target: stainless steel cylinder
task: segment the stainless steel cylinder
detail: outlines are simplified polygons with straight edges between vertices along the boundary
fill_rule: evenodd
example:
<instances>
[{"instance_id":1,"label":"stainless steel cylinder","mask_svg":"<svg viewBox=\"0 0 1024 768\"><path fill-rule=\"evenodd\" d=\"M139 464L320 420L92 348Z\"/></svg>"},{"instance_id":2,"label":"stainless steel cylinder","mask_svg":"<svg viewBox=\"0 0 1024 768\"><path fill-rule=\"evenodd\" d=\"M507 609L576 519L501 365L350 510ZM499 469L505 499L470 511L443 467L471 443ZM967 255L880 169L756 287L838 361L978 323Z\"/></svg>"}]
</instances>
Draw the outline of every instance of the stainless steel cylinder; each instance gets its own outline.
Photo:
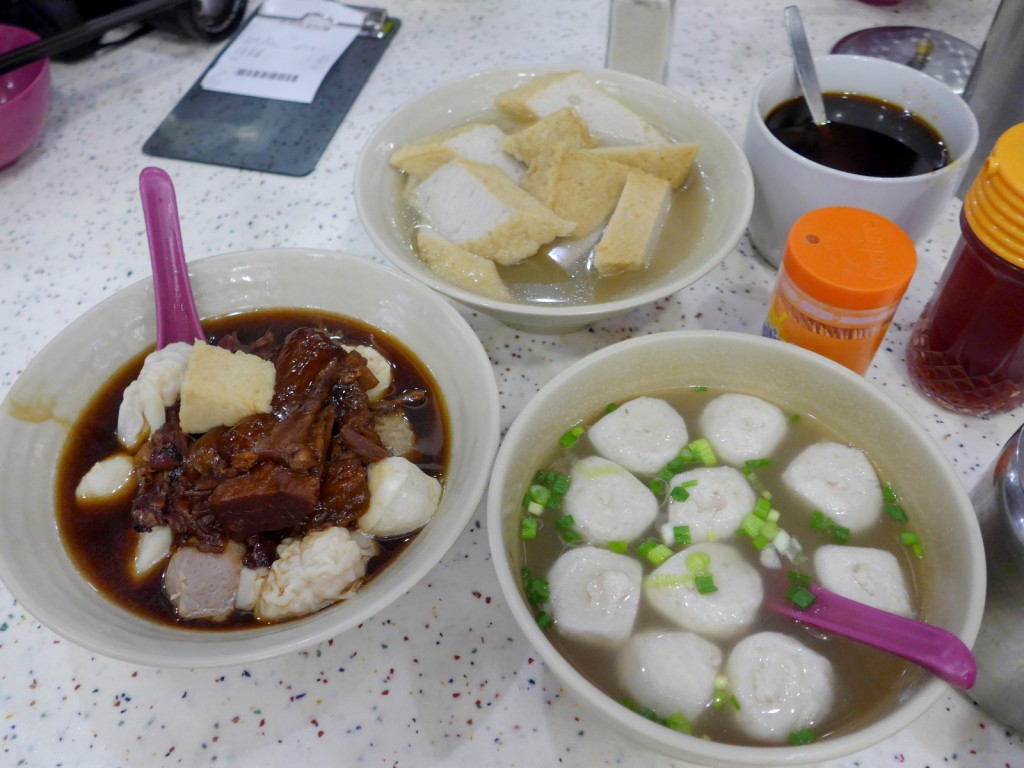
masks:
<instances>
[{"instance_id":1,"label":"stainless steel cylinder","mask_svg":"<svg viewBox=\"0 0 1024 768\"><path fill-rule=\"evenodd\" d=\"M998 138L1009 128L1024 121L1024 23L1024 0L1001 0L995 13L986 38L966 84L963 96L975 113L979 126L979 142L958 194L962 198L967 191Z\"/></svg>"},{"instance_id":2,"label":"stainless steel cylinder","mask_svg":"<svg viewBox=\"0 0 1024 768\"><path fill-rule=\"evenodd\" d=\"M1010 439L971 495L981 528L985 547L988 573L988 586L982 626L973 649L978 669L977 683L968 693L984 709L998 720L1019 730L1024 730L1024 438L1022 425Z\"/></svg>"}]
</instances>

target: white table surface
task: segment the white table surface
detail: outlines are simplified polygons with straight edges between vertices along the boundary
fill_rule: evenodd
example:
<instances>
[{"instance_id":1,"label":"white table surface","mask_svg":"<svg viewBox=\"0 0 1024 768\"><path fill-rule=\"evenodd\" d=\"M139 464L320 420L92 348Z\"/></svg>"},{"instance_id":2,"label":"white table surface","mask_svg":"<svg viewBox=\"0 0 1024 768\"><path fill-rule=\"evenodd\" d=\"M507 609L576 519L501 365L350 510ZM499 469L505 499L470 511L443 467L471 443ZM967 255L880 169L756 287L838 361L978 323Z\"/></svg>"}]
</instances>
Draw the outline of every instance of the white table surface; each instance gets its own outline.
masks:
<instances>
[{"instance_id":1,"label":"white table surface","mask_svg":"<svg viewBox=\"0 0 1024 768\"><path fill-rule=\"evenodd\" d=\"M363 626L308 651L241 667L187 671L140 668L83 652L42 627L0 586L0 766L336 765L355 766L664 766L671 761L624 744L558 685L522 636L504 605L490 561L482 509L422 584ZM608 2L576 0L393 0L388 8L404 25L311 176L296 178L145 157L140 147L220 49L156 33L79 63L54 65L52 105L44 136L18 163L0 173L0 396L7 390L34 354L72 320L121 288L148 275L148 254L137 188L139 170L152 163L167 168L177 187L186 253L192 258L257 247L304 246L342 250L383 264L358 222L352 195L354 163L368 134L390 111L436 84L485 69L542 63L595 67L603 65ZM503 427L507 428L530 396L566 364L619 339L666 330L708 328L757 333L776 274L743 239L721 265L690 288L626 315L565 336L530 336L466 311L493 363L500 391ZM698 101L740 140L753 88L761 77L789 57L782 21L783 0L679 0L668 84ZM951 201L948 213L919 248L920 267L867 378L917 417L970 488L1023 418L1020 411L984 421L937 410L909 388L903 354L910 326L931 294L957 232L958 201ZM874 748L831 764L829 768L897 765L906 768L1024 766L1024 741L951 690L918 723ZM801 8L813 50L824 54L843 35L867 26L901 24L936 27L980 46L995 7L995 0L906 0L897 8L877 8L852 0L803 0Z\"/></svg>"}]
</instances>

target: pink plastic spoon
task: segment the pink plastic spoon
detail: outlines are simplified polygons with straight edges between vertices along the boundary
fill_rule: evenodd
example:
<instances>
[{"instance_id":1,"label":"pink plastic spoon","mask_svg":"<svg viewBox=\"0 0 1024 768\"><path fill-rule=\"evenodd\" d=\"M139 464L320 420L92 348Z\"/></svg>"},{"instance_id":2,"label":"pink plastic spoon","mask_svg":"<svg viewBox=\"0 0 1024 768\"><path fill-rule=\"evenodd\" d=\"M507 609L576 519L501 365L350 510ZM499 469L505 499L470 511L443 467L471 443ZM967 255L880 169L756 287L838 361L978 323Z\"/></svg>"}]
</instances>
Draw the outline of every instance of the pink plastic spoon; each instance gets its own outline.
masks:
<instances>
[{"instance_id":1,"label":"pink plastic spoon","mask_svg":"<svg viewBox=\"0 0 1024 768\"><path fill-rule=\"evenodd\" d=\"M204 336L192 293L183 246L174 187L168 174L160 168L146 167L140 174L139 185L153 272L157 330L157 350L173 342L191 342Z\"/></svg>"},{"instance_id":2,"label":"pink plastic spoon","mask_svg":"<svg viewBox=\"0 0 1024 768\"><path fill-rule=\"evenodd\" d=\"M771 601L771 608L775 611L811 626L834 633L885 651L914 663L930 671L940 678L961 689L973 687L977 674L976 662L969 648L954 634L936 626L890 613L843 597L813 584L810 588L815 597L814 603L802 609L786 600Z\"/></svg>"}]
</instances>

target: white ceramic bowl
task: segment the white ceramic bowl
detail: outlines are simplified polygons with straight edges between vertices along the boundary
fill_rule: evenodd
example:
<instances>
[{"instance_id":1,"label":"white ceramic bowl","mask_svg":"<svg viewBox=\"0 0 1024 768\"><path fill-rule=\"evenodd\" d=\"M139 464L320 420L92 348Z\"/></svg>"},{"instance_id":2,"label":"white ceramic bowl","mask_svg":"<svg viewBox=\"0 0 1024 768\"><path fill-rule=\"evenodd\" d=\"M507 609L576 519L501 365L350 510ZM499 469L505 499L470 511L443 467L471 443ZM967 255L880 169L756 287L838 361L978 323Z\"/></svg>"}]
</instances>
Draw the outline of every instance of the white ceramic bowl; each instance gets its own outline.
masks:
<instances>
[{"instance_id":1,"label":"white ceramic bowl","mask_svg":"<svg viewBox=\"0 0 1024 768\"><path fill-rule=\"evenodd\" d=\"M162 667L207 667L241 663L301 649L334 636L362 622L411 589L446 553L465 527L482 498L500 432L497 387L489 361L473 331L450 305L427 289L395 271L344 254L296 249L274 249L213 256L190 263L194 294L202 317L212 317L254 308L317 308L360 320L385 331L408 347L430 369L446 401L450 430L450 457L442 500L434 518L399 557L351 599L304 618L264 628L218 632L186 630L150 622L116 605L91 587L67 555L55 523L54 491L57 463L69 428L99 387L126 362L152 344L155 337L152 284L148 278L125 289L83 315L46 346L20 376L0 407L0 483L6 490L0 528L0 578L26 611L59 635L97 653L140 664Z\"/></svg>"},{"instance_id":2,"label":"white ceramic bowl","mask_svg":"<svg viewBox=\"0 0 1024 768\"><path fill-rule=\"evenodd\" d=\"M891 476L908 510L927 510L912 517L912 524L928 551L921 563L923 582L930 584L920 616L947 629L970 645L978 632L984 602L985 564L983 547L974 511L953 469L926 432L907 413L866 380L827 359L792 345L751 335L713 331L683 331L636 337L593 353L556 376L528 403L507 433L498 452L488 493L488 521L490 545L500 585L520 628L564 686L608 724L642 744L680 760L713 767L815 764L860 751L908 726L949 689L945 683L922 672L914 676L899 705L855 731L802 746L751 747L715 743L673 731L628 710L591 683L558 650L539 627L521 589L520 570L524 562L524 545L519 536L523 494L548 446L554 446L567 429L579 421L591 422L609 402L622 402L632 396L696 384L758 395L796 412L811 414L855 445L864 448L880 467L896 467Z\"/></svg>"},{"instance_id":3,"label":"white ceramic bowl","mask_svg":"<svg viewBox=\"0 0 1024 768\"><path fill-rule=\"evenodd\" d=\"M356 205L364 228L378 249L397 267L460 303L493 316L514 327L546 334L573 330L667 296L699 279L716 265L733 249L747 226L753 203L753 180L746 157L728 132L707 112L683 94L646 79L611 70L585 71L597 84L655 125L672 140L700 142L701 147L696 162L710 201L703 234L682 258L656 281L641 282L622 298L573 306L561 306L489 299L456 286L432 273L414 252L412 225L401 216L403 175L387 163L395 148L435 132L475 120L493 120L498 116L493 102L500 93L524 84L541 73L566 69L547 67L534 69L506 69L487 72L442 85L406 103L383 122L369 138L358 161L355 176Z\"/></svg>"}]
</instances>

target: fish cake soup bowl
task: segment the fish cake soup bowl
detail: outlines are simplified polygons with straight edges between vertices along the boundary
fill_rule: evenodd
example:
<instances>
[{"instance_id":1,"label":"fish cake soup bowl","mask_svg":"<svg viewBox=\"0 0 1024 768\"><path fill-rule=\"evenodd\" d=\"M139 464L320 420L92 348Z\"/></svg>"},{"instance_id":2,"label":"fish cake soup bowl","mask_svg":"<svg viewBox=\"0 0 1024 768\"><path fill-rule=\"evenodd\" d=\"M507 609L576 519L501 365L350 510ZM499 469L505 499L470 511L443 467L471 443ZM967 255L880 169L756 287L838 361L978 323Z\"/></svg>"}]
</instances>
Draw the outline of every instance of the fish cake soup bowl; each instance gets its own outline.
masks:
<instances>
[{"instance_id":1,"label":"fish cake soup bowl","mask_svg":"<svg viewBox=\"0 0 1024 768\"><path fill-rule=\"evenodd\" d=\"M752 394L781 406L784 412L811 415L829 431L864 451L896 487L927 552L916 571L923 585L919 617L953 632L969 646L976 638L984 602L985 568L983 547L974 511L955 471L923 429L905 411L869 382L826 358L782 342L726 331L679 331L636 337L590 354L554 377L524 408L505 435L498 452L488 493L487 514L491 552L501 589L519 627L555 677L596 719L644 747L699 766L736 767L816 764L856 753L886 739L914 722L948 690L946 683L911 665L907 684L889 710L858 713L854 727L803 746L758 746L718 743L675 731L631 711L602 690L562 653L548 630L541 629L523 591L521 573L529 544L520 537L524 495L536 471L553 455L562 435L577 423L592 424L610 403L692 386ZM542 525L551 525L552 510L544 511ZM690 440L698 430L689 422Z\"/></svg>"},{"instance_id":2,"label":"fish cake soup bowl","mask_svg":"<svg viewBox=\"0 0 1024 768\"><path fill-rule=\"evenodd\" d=\"M0 579L27 612L58 635L96 653L137 664L167 668L214 667L246 663L302 649L336 636L377 614L411 589L443 557L470 520L484 492L499 433L497 389L490 362L468 324L442 298L395 271L346 254L302 249L273 249L220 255L193 261L189 266L195 297L202 319L262 308L316 309L355 319L383 331L406 347L432 375L446 404L450 453L438 512L399 556L349 599L304 617L249 630L192 630L152 622L116 604L91 586L67 553L55 521L55 489L59 457L70 427L98 390L127 362L153 344L155 333L152 282L149 278L126 288L81 316L50 342L26 368L0 406L0 473L6 492L0 540Z\"/></svg>"},{"instance_id":3,"label":"fish cake soup bowl","mask_svg":"<svg viewBox=\"0 0 1024 768\"><path fill-rule=\"evenodd\" d=\"M407 102L381 123L365 144L355 170L355 197L361 223L378 250L398 268L461 305L483 312L517 329L546 334L570 332L661 299L697 281L721 262L742 237L753 208L753 177L745 156L733 138L711 115L684 94L650 80L612 70L586 70L549 66L493 70L441 85ZM613 297L569 305L488 298L458 286L432 272L418 256L414 247L415 227L403 195L405 176L388 162L395 149L426 136L475 121L494 122L500 118L494 100L501 93L526 84L542 74L578 70L662 132L669 140L701 143L688 184L701 186L708 205L701 233L693 242L679 249L685 253L656 274L644 276Z\"/></svg>"}]
</instances>

